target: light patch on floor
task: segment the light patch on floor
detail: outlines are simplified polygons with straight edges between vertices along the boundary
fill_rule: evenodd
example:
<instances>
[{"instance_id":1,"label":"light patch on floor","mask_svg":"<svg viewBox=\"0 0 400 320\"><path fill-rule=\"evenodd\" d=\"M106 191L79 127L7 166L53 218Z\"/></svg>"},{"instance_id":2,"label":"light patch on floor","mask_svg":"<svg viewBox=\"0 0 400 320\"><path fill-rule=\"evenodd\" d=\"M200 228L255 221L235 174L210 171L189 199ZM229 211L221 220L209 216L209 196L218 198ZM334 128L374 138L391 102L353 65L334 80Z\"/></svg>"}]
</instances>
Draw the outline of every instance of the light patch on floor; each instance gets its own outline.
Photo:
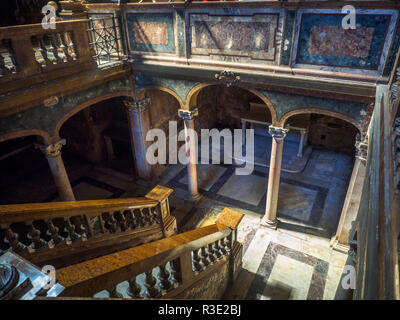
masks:
<instances>
[{"instance_id":1,"label":"light patch on floor","mask_svg":"<svg viewBox=\"0 0 400 320\"><path fill-rule=\"evenodd\" d=\"M224 168L216 165L208 164L198 164L197 167L198 178L198 182L199 188L200 188L204 190L209 191L211 188L219 179L224 173L227 170ZM188 179L186 174L184 177L179 180L180 183L187 184Z\"/></svg>"},{"instance_id":2,"label":"light patch on floor","mask_svg":"<svg viewBox=\"0 0 400 320\"><path fill-rule=\"evenodd\" d=\"M220 190L218 194L232 199L236 199L249 204L257 206L267 190L267 186L268 182L267 178L262 177L253 175L242 176L236 175L232 175Z\"/></svg>"},{"instance_id":3,"label":"light patch on floor","mask_svg":"<svg viewBox=\"0 0 400 320\"><path fill-rule=\"evenodd\" d=\"M278 212L281 213L287 217L291 217L301 221L305 222L309 221L312 208L317 196L317 191L286 183L282 182L280 185L279 193L279 197Z\"/></svg>"},{"instance_id":4,"label":"light patch on floor","mask_svg":"<svg viewBox=\"0 0 400 320\"><path fill-rule=\"evenodd\" d=\"M281 295L286 292L289 299L298 300L303 300L307 299L308 290L310 286L314 268L311 266L282 255L278 255L270 276L268 280L267 285L264 290L261 300L267 300L271 299L271 292L276 297L277 294Z\"/></svg>"}]
</instances>

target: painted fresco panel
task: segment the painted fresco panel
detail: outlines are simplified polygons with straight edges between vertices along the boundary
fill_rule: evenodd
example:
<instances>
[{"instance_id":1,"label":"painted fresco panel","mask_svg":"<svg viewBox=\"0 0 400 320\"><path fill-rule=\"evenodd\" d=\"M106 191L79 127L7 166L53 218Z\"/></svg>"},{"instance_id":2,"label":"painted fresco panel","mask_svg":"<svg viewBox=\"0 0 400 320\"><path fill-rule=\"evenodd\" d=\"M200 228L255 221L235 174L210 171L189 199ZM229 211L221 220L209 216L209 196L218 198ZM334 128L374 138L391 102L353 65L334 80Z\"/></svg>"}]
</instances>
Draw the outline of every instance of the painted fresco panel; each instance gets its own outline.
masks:
<instances>
[{"instance_id":1,"label":"painted fresco panel","mask_svg":"<svg viewBox=\"0 0 400 320\"><path fill-rule=\"evenodd\" d=\"M127 26L129 37L131 51L137 52L162 53L175 53L174 24L174 20L173 13L137 13L127 12Z\"/></svg>"},{"instance_id":2,"label":"painted fresco panel","mask_svg":"<svg viewBox=\"0 0 400 320\"><path fill-rule=\"evenodd\" d=\"M133 24L133 30L134 36L136 43L144 44L163 45L168 45L168 37L167 24L164 22L159 22L135 21Z\"/></svg>"},{"instance_id":3,"label":"painted fresco panel","mask_svg":"<svg viewBox=\"0 0 400 320\"><path fill-rule=\"evenodd\" d=\"M216 13L191 13L188 15L189 19L189 33L192 56L200 56L215 60L242 62L259 60L277 62L280 51L280 40L282 36L282 16L279 11L271 12L254 12L241 10L241 12L223 12L223 14Z\"/></svg>"},{"instance_id":4,"label":"painted fresco panel","mask_svg":"<svg viewBox=\"0 0 400 320\"><path fill-rule=\"evenodd\" d=\"M333 71L359 73L378 75L382 73L385 64L387 52L391 44L398 13L392 10L358 10L356 17L356 29L342 29L342 21L345 16L338 10L321 10L311 9L309 10L298 10L298 16L294 49L294 57L292 63L297 67L312 68Z\"/></svg>"}]
</instances>

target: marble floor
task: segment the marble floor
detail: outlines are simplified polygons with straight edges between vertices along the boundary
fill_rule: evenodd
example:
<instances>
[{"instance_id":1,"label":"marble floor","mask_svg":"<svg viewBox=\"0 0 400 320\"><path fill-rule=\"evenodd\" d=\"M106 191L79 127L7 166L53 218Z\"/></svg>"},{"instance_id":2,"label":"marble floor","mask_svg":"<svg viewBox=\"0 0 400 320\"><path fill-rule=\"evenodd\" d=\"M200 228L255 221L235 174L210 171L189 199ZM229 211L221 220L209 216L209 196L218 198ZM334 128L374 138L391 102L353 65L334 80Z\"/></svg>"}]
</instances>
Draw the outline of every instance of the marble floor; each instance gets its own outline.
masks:
<instances>
[{"instance_id":1,"label":"marble floor","mask_svg":"<svg viewBox=\"0 0 400 320\"><path fill-rule=\"evenodd\" d=\"M245 216L238 229L238 239L244 246L243 269L235 285L226 295L226 299L289 299L304 300L334 299L347 256L330 248L330 240L336 231L353 166L353 159L347 155L321 150L313 150L306 167L302 173L282 173L279 197L278 212L279 225L277 231L259 227L260 220L265 210L265 201L268 179L268 168L257 166L251 176L238 176L234 174L234 166L214 165L198 165L199 188L204 197L194 206L186 200L187 180L187 172L184 166L171 168L161 178L162 182L175 190L170 200L173 214L177 219L180 232L214 223L222 208L227 207L243 212Z\"/></svg>"}]
</instances>

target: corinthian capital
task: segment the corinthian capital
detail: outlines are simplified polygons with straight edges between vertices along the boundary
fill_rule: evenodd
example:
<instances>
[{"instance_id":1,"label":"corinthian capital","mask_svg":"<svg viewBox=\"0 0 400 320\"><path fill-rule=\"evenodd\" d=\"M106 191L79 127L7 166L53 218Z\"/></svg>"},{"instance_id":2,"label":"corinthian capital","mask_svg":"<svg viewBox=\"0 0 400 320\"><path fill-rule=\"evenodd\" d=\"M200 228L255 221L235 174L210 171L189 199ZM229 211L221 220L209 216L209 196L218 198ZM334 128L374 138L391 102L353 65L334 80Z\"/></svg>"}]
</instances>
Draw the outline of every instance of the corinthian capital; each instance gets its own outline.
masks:
<instances>
[{"instance_id":1,"label":"corinthian capital","mask_svg":"<svg viewBox=\"0 0 400 320\"><path fill-rule=\"evenodd\" d=\"M64 139L62 139L57 142L53 143L54 144L42 145L36 144L35 147L40 149L45 155L47 157L56 157L60 155L62 146L66 144L66 140Z\"/></svg>"},{"instance_id":2,"label":"corinthian capital","mask_svg":"<svg viewBox=\"0 0 400 320\"><path fill-rule=\"evenodd\" d=\"M196 116L198 115L198 108L196 107L190 110L180 109L178 111L178 116L185 120L191 120Z\"/></svg>"},{"instance_id":3,"label":"corinthian capital","mask_svg":"<svg viewBox=\"0 0 400 320\"><path fill-rule=\"evenodd\" d=\"M279 140L283 140L288 132L289 132L289 128L287 126L286 128L282 127L276 127L271 125L270 127L269 125L269 132L274 139Z\"/></svg>"},{"instance_id":4,"label":"corinthian capital","mask_svg":"<svg viewBox=\"0 0 400 320\"><path fill-rule=\"evenodd\" d=\"M127 111L131 113L133 112L136 113L141 113L145 111L148 107L150 104L150 98L144 98L146 99L136 100L137 99L131 100L124 100L124 104Z\"/></svg>"}]
</instances>

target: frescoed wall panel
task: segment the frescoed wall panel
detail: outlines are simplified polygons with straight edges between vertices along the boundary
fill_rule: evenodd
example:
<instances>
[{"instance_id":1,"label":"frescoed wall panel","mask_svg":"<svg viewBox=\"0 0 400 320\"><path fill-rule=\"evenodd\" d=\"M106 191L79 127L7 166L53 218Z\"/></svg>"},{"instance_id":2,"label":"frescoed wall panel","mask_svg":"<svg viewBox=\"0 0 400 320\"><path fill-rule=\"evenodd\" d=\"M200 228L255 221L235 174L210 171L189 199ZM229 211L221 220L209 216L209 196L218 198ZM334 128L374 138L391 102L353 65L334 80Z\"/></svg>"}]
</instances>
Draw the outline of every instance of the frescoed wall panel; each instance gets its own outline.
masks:
<instances>
[{"instance_id":1,"label":"frescoed wall panel","mask_svg":"<svg viewBox=\"0 0 400 320\"><path fill-rule=\"evenodd\" d=\"M160 53L175 54L176 50L174 23L174 12L156 13L138 13L128 12L126 16L127 26L128 31L130 48L131 52L146 53Z\"/></svg>"},{"instance_id":2,"label":"frescoed wall panel","mask_svg":"<svg viewBox=\"0 0 400 320\"><path fill-rule=\"evenodd\" d=\"M393 10L356 10L356 29L344 29L341 22L345 16L340 10L321 10L311 9L309 10L299 10L297 14L297 22L292 64L296 67L311 68L330 71L347 72L374 75L380 75L383 71L393 36L398 14Z\"/></svg>"},{"instance_id":3,"label":"frescoed wall panel","mask_svg":"<svg viewBox=\"0 0 400 320\"><path fill-rule=\"evenodd\" d=\"M283 18L283 12L280 10L242 10L228 9L223 11L219 10L204 12L193 11L188 13L188 38L189 38L191 58L196 58L225 61L277 64L280 58Z\"/></svg>"}]
</instances>

